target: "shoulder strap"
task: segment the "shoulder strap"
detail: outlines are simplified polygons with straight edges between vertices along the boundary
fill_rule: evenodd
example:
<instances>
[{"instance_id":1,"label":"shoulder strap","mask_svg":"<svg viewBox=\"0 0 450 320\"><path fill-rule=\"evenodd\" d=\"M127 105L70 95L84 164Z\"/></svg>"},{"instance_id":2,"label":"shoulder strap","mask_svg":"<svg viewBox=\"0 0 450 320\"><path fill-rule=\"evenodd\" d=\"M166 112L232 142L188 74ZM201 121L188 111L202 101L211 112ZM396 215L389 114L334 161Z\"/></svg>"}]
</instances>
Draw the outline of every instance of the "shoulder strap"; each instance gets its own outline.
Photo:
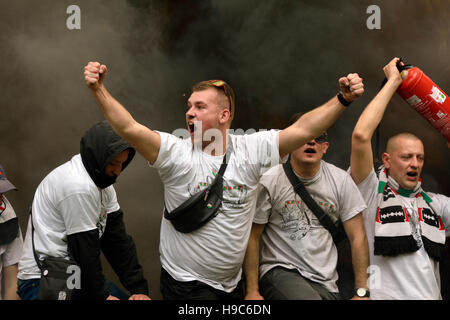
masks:
<instances>
[{"instance_id":1,"label":"shoulder strap","mask_svg":"<svg viewBox=\"0 0 450 320\"><path fill-rule=\"evenodd\" d=\"M228 162L229 159L231 154L231 148L228 148L226 153L223 158L223 161L220 168L219 167L218 176L224 177L223 176L223 175L226 169Z\"/></svg>"},{"instance_id":2,"label":"shoulder strap","mask_svg":"<svg viewBox=\"0 0 450 320\"><path fill-rule=\"evenodd\" d=\"M334 235L337 230L337 228L328 214L325 213L319 205L315 202L307 191L300 179L296 176L292 168L290 161L290 155L288 159L283 165L283 168L286 175L291 183L293 187L295 192L298 194L308 207L314 214L322 225L333 235Z\"/></svg>"},{"instance_id":3,"label":"shoulder strap","mask_svg":"<svg viewBox=\"0 0 450 320\"><path fill-rule=\"evenodd\" d=\"M233 147L231 139L229 139L228 142L228 146L222 162L221 166L219 169L217 176L223 177L225 171L229 160L232 152L233 151Z\"/></svg>"}]
</instances>

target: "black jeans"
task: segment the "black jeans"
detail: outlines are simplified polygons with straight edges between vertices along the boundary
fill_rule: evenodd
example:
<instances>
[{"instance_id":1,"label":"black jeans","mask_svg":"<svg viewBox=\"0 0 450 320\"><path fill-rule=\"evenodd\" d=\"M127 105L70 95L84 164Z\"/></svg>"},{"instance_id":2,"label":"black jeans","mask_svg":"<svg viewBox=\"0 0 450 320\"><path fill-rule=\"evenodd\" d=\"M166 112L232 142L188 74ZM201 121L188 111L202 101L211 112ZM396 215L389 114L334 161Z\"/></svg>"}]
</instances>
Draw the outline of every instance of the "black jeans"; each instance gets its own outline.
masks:
<instances>
[{"instance_id":1,"label":"black jeans","mask_svg":"<svg viewBox=\"0 0 450 320\"><path fill-rule=\"evenodd\" d=\"M164 300L243 300L244 296L244 289L243 280L239 281L238 285L233 291L229 293L219 290L199 281L190 281L184 282L175 280L164 268L161 268L160 289Z\"/></svg>"}]
</instances>

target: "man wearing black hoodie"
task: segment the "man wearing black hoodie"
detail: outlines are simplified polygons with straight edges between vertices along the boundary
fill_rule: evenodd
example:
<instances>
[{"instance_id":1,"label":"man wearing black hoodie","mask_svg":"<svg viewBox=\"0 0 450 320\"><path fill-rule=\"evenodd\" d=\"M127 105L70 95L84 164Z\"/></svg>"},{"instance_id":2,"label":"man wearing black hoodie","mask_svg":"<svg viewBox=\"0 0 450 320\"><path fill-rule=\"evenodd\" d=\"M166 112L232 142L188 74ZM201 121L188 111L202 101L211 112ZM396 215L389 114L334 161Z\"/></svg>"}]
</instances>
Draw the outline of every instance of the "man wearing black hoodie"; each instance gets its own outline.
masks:
<instances>
[{"instance_id":1,"label":"man wearing black hoodie","mask_svg":"<svg viewBox=\"0 0 450 320\"><path fill-rule=\"evenodd\" d=\"M34 227L34 241L35 251L40 260L49 256L66 258L70 256L77 262L81 271L81 288L74 291L73 299L113 300L117 298L111 290L111 285L103 276L100 259L100 251L102 251L123 285L131 294L130 300L141 300L148 299L148 285L138 261L134 242L126 232L123 220L123 213L119 206L113 185L120 174L132 160L136 151L115 133L105 120L90 128L81 139L80 152L69 161L58 167L45 177L38 187L32 203L32 212L28 226L22 258L19 263L18 290L19 296L25 300L36 300L39 289L40 271L35 260L32 243L32 223Z\"/></svg>"}]
</instances>

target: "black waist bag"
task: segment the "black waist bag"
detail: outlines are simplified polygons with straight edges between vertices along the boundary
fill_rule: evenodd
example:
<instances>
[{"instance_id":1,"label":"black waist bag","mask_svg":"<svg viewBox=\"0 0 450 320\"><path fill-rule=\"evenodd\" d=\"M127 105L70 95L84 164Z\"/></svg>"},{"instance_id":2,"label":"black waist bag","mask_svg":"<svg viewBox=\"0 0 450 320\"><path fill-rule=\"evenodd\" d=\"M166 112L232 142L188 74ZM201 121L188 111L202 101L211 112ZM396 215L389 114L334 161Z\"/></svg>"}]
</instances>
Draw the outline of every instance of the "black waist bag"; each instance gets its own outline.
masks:
<instances>
[{"instance_id":1,"label":"black waist bag","mask_svg":"<svg viewBox=\"0 0 450 320\"><path fill-rule=\"evenodd\" d=\"M48 257L40 262L41 274L39 285L38 300L71 300L73 291L76 287L75 282L70 279L75 276L80 275L79 268L75 261L56 257Z\"/></svg>"},{"instance_id":2,"label":"black waist bag","mask_svg":"<svg viewBox=\"0 0 450 320\"><path fill-rule=\"evenodd\" d=\"M34 244L34 227L31 208L30 207L30 212L32 231L32 242L33 254L37 265L41 271L41 275L37 300L71 300L73 291L75 289L80 289L81 276L81 272L79 267L75 261L71 259L66 259L59 257L48 256L44 260L40 261L37 255Z\"/></svg>"},{"instance_id":3,"label":"black waist bag","mask_svg":"<svg viewBox=\"0 0 450 320\"><path fill-rule=\"evenodd\" d=\"M165 207L164 216L167 220L169 220L177 231L184 233L189 233L198 229L217 216L218 210L221 206L223 193L223 175L227 166L226 159L230 157L228 150L227 153L224 157L222 164L216 177L212 183L205 189L197 193L183 203L178 207L169 213Z\"/></svg>"}]
</instances>

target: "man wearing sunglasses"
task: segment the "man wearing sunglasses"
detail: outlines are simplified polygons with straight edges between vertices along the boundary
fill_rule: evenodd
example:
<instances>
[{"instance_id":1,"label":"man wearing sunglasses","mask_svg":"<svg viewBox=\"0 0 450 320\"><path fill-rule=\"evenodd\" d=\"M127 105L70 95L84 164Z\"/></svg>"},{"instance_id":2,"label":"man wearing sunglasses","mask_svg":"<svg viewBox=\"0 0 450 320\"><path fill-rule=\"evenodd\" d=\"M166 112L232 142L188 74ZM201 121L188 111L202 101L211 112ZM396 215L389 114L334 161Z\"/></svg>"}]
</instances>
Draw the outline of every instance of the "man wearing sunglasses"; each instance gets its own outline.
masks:
<instances>
[{"instance_id":1,"label":"man wearing sunglasses","mask_svg":"<svg viewBox=\"0 0 450 320\"><path fill-rule=\"evenodd\" d=\"M124 107L110 95L103 84L107 68L97 62L90 62L85 68L85 83L91 90L101 110L116 132L132 145L158 172L164 185L164 200L167 211L171 212L211 183L218 171L227 150L232 151L223 178L223 193L222 202L216 217L200 228L190 233L178 232L168 219L162 219L160 239L161 277L161 289L164 299L193 299L206 300L243 298L242 273L242 264L251 227L252 209L255 203L256 187L264 169L279 163L280 158L319 135L336 121L344 110L346 105L361 96L364 90L362 80L356 73L340 79L339 83L342 92L318 108L306 114L293 125L281 131L274 130L247 135L235 135L227 134L236 111L233 89L221 80L203 81L193 86L185 114L188 136L181 140L175 135L154 131L138 123Z\"/></svg>"},{"instance_id":2,"label":"man wearing sunglasses","mask_svg":"<svg viewBox=\"0 0 450 320\"><path fill-rule=\"evenodd\" d=\"M336 269L338 257L337 249L330 233L321 223L302 198L295 191L281 164L272 168L262 176L258 189L256 210L243 268L246 276L246 299L253 300L263 299L272 300L334 300L340 298L337 282L338 274ZM346 172L322 160L329 147L328 136L326 132L292 152L288 160L293 170L313 199L334 220L340 219L350 242L355 280L355 292L354 299L367 299L367 285L368 249L361 212L367 207L352 179ZM291 123L299 119L300 113L292 118Z\"/></svg>"}]
</instances>

